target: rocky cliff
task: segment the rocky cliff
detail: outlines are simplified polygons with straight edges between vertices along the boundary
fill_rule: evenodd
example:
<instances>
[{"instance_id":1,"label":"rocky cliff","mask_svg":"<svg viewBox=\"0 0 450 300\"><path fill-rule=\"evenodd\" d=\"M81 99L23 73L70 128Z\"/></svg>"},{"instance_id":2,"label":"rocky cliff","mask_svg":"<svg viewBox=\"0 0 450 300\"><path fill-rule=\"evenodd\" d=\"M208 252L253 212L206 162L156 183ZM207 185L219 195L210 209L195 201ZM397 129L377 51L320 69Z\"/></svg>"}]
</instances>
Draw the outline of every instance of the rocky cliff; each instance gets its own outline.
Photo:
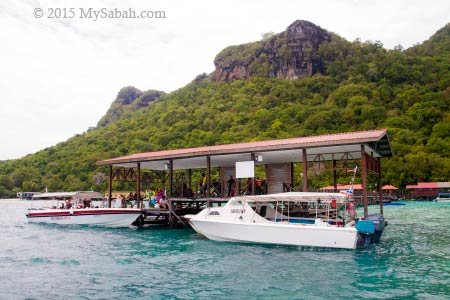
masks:
<instances>
[{"instance_id":1,"label":"rocky cliff","mask_svg":"<svg viewBox=\"0 0 450 300\"><path fill-rule=\"evenodd\" d=\"M310 76L316 73L323 73L323 66L320 59L316 58L315 54L321 43L331 40L331 34L327 31L307 21L295 21L283 32L273 36L269 36L260 41L236 46L231 46L226 48L217 55L214 62L216 68L212 75L213 81L229 81L239 79L246 79L253 76L274 77L280 78L293 79Z\"/></svg>"}]
</instances>

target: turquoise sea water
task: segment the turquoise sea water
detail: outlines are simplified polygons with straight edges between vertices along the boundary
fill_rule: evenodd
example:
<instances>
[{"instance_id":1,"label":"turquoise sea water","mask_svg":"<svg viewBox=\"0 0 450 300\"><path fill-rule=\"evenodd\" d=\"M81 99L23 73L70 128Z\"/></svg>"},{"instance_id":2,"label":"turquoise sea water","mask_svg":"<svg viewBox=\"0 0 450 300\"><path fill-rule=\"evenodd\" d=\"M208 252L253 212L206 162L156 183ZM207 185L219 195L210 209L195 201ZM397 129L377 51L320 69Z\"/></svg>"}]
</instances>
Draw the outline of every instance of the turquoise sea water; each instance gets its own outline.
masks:
<instances>
[{"instance_id":1,"label":"turquoise sea water","mask_svg":"<svg viewBox=\"0 0 450 300\"><path fill-rule=\"evenodd\" d=\"M254 245L214 242L204 239L191 230L159 227L150 229L109 229L79 226L63 226L26 223L25 211L31 203L26 201L2 200L0 206L0 299L450 299L450 203L409 202L404 206L385 206L385 216L389 224L384 233L381 243L364 250L341 250L297 247ZM376 208L370 208L370 212L376 212Z\"/></svg>"}]
</instances>

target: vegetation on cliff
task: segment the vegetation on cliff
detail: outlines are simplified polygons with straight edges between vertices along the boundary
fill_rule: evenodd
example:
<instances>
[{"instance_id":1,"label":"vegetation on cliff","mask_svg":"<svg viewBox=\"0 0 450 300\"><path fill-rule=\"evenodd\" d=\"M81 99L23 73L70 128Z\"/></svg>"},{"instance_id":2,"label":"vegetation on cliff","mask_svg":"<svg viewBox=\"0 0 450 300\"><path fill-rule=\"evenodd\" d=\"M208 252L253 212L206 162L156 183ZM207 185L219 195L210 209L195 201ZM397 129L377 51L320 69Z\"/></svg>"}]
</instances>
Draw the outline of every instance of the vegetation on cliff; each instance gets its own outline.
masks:
<instances>
[{"instance_id":1,"label":"vegetation on cliff","mask_svg":"<svg viewBox=\"0 0 450 300\"><path fill-rule=\"evenodd\" d=\"M0 162L0 196L12 195L19 190L42 190L46 185L51 191L90 189L105 191L106 183L102 174L107 172L105 168L96 166L96 161L138 152L191 147L247 141L383 128L388 128L395 157L383 161L383 181L400 187L420 181L449 181L450 174L450 25L446 25L425 43L408 49L385 50L379 42L349 42L334 35L329 42L321 43L314 58L320 60L324 67L323 73L293 80L255 76L245 80L223 81L211 81L205 76L172 93L160 94L151 101L152 105L144 105L130 113L123 113L123 107L117 111L106 115L96 128L91 129L66 141L20 159ZM134 94L131 98L142 99L144 93L129 87L120 92L115 102L128 101L124 95ZM332 176L318 176L311 177L313 188L329 184Z\"/></svg>"},{"instance_id":2,"label":"vegetation on cliff","mask_svg":"<svg viewBox=\"0 0 450 300\"><path fill-rule=\"evenodd\" d=\"M166 93L162 92L163 91L150 90L143 92L136 88L131 86L125 87L120 90L116 98L107 112L100 120L97 125L98 127L105 126L110 123L118 120L126 114L132 113L140 109L149 105L153 102L160 98L160 97Z\"/></svg>"}]
</instances>

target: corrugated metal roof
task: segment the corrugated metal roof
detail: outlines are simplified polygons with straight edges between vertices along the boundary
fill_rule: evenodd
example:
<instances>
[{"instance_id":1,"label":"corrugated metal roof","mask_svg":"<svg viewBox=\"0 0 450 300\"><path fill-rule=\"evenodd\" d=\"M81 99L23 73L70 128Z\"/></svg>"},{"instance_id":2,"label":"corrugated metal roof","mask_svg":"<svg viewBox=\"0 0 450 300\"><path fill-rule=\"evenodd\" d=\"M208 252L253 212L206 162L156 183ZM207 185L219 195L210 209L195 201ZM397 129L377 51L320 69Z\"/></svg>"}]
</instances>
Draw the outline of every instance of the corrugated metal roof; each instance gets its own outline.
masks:
<instances>
[{"instance_id":1,"label":"corrugated metal roof","mask_svg":"<svg viewBox=\"0 0 450 300\"><path fill-rule=\"evenodd\" d=\"M391 149L386 129L376 130L353 132L315 136L281 139L230 144L171 150L167 150L135 154L99 161L98 164L103 165L113 165L123 163L169 159L180 159L190 157L221 155L240 153L251 153L261 151L273 151L309 148L328 147L366 143L372 149L381 156L392 156Z\"/></svg>"},{"instance_id":2,"label":"corrugated metal roof","mask_svg":"<svg viewBox=\"0 0 450 300\"><path fill-rule=\"evenodd\" d=\"M416 185L408 185L407 184L406 189L431 189L446 188L450 188L450 182L420 182Z\"/></svg>"},{"instance_id":3,"label":"corrugated metal roof","mask_svg":"<svg viewBox=\"0 0 450 300\"><path fill-rule=\"evenodd\" d=\"M418 184L418 188L438 188L438 184L435 182L419 182Z\"/></svg>"}]
</instances>

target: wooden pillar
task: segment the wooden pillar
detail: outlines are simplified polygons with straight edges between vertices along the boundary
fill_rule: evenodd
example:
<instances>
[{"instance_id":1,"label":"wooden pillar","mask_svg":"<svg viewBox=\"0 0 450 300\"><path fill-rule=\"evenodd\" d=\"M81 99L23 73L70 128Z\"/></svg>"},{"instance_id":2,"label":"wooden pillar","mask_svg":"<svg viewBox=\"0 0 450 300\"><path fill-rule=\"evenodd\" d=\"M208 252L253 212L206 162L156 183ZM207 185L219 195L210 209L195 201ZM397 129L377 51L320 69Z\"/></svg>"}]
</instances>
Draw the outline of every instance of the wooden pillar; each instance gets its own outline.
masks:
<instances>
[{"instance_id":1,"label":"wooden pillar","mask_svg":"<svg viewBox=\"0 0 450 300\"><path fill-rule=\"evenodd\" d=\"M173 160L169 160L169 193L168 197L171 198L173 195ZM167 198L167 195L166 196Z\"/></svg>"},{"instance_id":2,"label":"wooden pillar","mask_svg":"<svg viewBox=\"0 0 450 300\"><path fill-rule=\"evenodd\" d=\"M237 178L237 186L238 190L236 194L236 191L235 194L236 196L240 196L241 194L240 195L241 189L241 178Z\"/></svg>"},{"instance_id":3,"label":"wooden pillar","mask_svg":"<svg viewBox=\"0 0 450 300\"><path fill-rule=\"evenodd\" d=\"M336 160L334 158L334 153L333 156L333 162L332 160L333 168L333 181L334 191L336 194L337 190L337 175L336 164Z\"/></svg>"},{"instance_id":4,"label":"wooden pillar","mask_svg":"<svg viewBox=\"0 0 450 300\"><path fill-rule=\"evenodd\" d=\"M111 208L112 194L112 184L113 178L112 169L112 165L109 165L109 169L108 192L108 207Z\"/></svg>"},{"instance_id":5,"label":"wooden pillar","mask_svg":"<svg viewBox=\"0 0 450 300\"><path fill-rule=\"evenodd\" d=\"M307 183L308 179L308 175L307 158L307 153L306 149L302 149L302 153L303 169L303 192L307 192L308 190L308 185Z\"/></svg>"},{"instance_id":6,"label":"wooden pillar","mask_svg":"<svg viewBox=\"0 0 450 300\"><path fill-rule=\"evenodd\" d=\"M162 191L164 192L166 188L166 182L167 178L166 175L166 170L163 170L162 172L161 181L162 187Z\"/></svg>"},{"instance_id":7,"label":"wooden pillar","mask_svg":"<svg viewBox=\"0 0 450 300\"><path fill-rule=\"evenodd\" d=\"M207 156L207 172L206 176L207 182L207 188L206 195L209 199L210 195L210 185L211 165L211 161L210 156Z\"/></svg>"},{"instance_id":8,"label":"wooden pillar","mask_svg":"<svg viewBox=\"0 0 450 300\"><path fill-rule=\"evenodd\" d=\"M364 214L364 218L368 216L368 200L367 181L367 162L366 157L365 146L363 143L361 146L361 157L362 175L363 195Z\"/></svg>"},{"instance_id":9,"label":"wooden pillar","mask_svg":"<svg viewBox=\"0 0 450 300\"><path fill-rule=\"evenodd\" d=\"M255 181L256 169L256 165L254 165L254 175L252 181L252 195L255 195L255 185L256 187ZM255 154L253 153L251 153L251 159L254 163L255 161Z\"/></svg>"},{"instance_id":10,"label":"wooden pillar","mask_svg":"<svg viewBox=\"0 0 450 300\"><path fill-rule=\"evenodd\" d=\"M290 184L293 191L294 189L294 163L291 162L290 167L290 177L291 179Z\"/></svg>"},{"instance_id":11,"label":"wooden pillar","mask_svg":"<svg viewBox=\"0 0 450 300\"><path fill-rule=\"evenodd\" d=\"M141 166L139 161L137 164L137 168L136 185L136 189L137 197L136 202L137 200L137 206L138 208L142 208L142 205L140 197L141 183L140 181L141 177Z\"/></svg>"},{"instance_id":12,"label":"wooden pillar","mask_svg":"<svg viewBox=\"0 0 450 300\"><path fill-rule=\"evenodd\" d=\"M188 183L189 183L188 185L189 189L193 190L192 189L192 169L188 169Z\"/></svg>"},{"instance_id":13,"label":"wooden pillar","mask_svg":"<svg viewBox=\"0 0 450 300\"><path fill-rule=\"evenodd\" d=\"M380 213L383 214L383 202L382 185L382 181L381 164L381 158L378 158L377 160L378 178L378 190L380 201Z\"/></svg>"},{"instance_id":14,"label":"wooden pillar","mask_svg":"<svg viewBox=\"0 0 450 300\"><path fill-rule=\"evenodd\" d=\"M184 173L182 173L181 176L181 195L178 196L183 197L184 197L185 193L186 195L185 190L185 185L186 185Z\"/></svg>"}]
</instances>

